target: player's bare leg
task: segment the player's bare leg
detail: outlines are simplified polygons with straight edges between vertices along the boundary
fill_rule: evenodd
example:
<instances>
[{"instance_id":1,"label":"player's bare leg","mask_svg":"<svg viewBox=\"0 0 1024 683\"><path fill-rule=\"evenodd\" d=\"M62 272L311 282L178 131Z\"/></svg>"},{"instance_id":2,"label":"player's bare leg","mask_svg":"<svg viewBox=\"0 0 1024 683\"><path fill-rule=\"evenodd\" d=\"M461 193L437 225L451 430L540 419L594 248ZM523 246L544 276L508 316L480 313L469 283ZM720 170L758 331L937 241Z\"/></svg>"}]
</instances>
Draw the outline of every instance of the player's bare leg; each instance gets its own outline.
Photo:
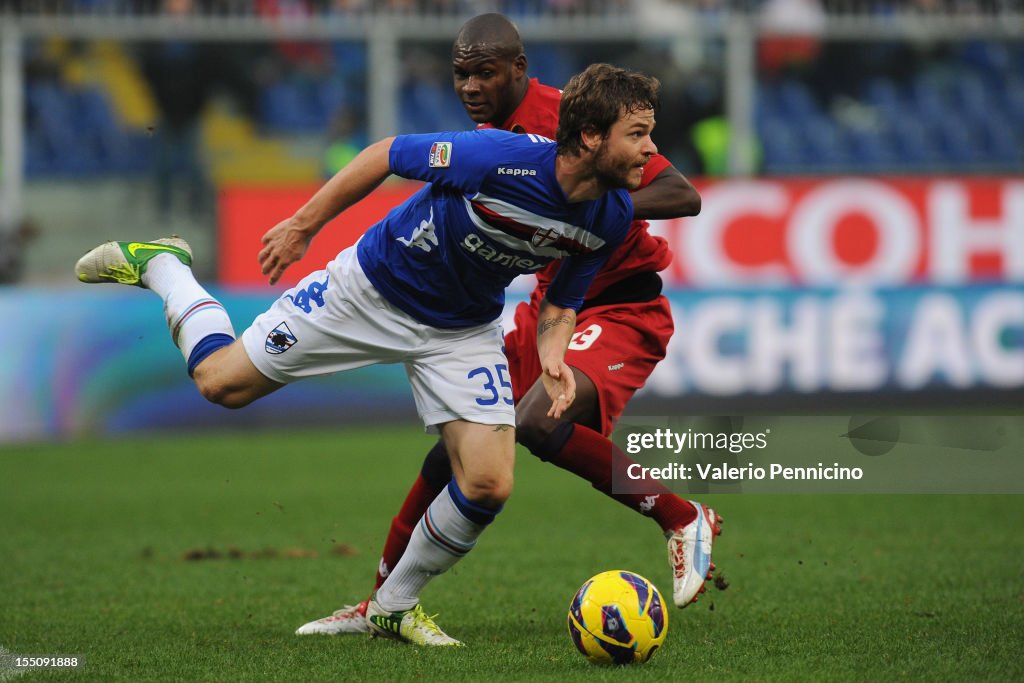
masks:
<instances>
[{"instance_id":1,"label":"player's bare leg","mask_svg":"<svg viewBox=\"0 0 1024 683\"><path fill-rule=\"evenodd\" d=\"M515 429L510 425L490 425L461 421L453 421L442 426L442 433L449 456L455 480L468 500L478 506L495 509L500 508L511 494L514 478Z\"/></svg>"},{"instance_id":2,"label":"player's bare leg","mask_svg":"<svg viewBox=\"0 0 1024 683\"><path fill-rule=\"evenodd\" d=\"M600 407L597 389L593 382L585 373L573 367L572 371L576 382L576 400L568 406L561 419L557 420L546 416L551 401L540 380L536 381L516 405L517 427L517 440L527 447L544 440L563 422L574 423L596 429L600 429Z\"/></svg>"},{"instance_id":3,"label":"player's bare leg","mask_svg":"<svg viewBox=\"0 0 1024 683\"><path fill-rule=\"evenodd\" d=\"M408 547L397 565L370 601L366 613L368 623L373 633L397 638L420 645L461 645L458 641L444 634L419 606L419 595L431 578L446 571L474 547L480 535L500 510L512 490L514 459L514 432L511 426L486 425L454 420L442 426L442 434L451 459L454 476L446 488L431 504L412 534Z\"/></svg>"},{"instance_id":4,"label":"player's bare leg","mask_svg":"<svg viewBox=\"0 0 1024 683\"><path fill-rule=\"evenodd\" d=\"M201 394L209 401L230 408L241 408L266 395L280 388L284 385L266 378L253 364L240 341L235 342L212 353L196 366L193 371L193 378Z\"/></svg>"}]
</instances>

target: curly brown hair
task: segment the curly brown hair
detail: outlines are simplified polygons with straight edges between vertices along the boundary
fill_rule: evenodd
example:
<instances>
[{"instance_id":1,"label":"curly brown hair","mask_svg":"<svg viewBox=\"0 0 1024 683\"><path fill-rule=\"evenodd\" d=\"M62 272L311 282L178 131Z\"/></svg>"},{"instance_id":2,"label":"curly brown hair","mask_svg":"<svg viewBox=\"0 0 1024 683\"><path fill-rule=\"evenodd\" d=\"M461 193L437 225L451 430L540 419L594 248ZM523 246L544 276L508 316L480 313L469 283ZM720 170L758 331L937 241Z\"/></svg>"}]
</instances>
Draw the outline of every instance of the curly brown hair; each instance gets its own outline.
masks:
<instances>
[{"instance_id":1,"label":"curly brown hair","mask_svg":"<svg viewBox=\"0 0 1024 683\"><path fill-rule=\"evenodd\" d=\"M571 78L563 90L559 114L559 124L556 137L559 153L581 154L583 147L581 135L584 131L594 131L605 137L623 113L657 109L660 83L656 78L604 63L596 63Z\"/></svg>"}]
</instances>

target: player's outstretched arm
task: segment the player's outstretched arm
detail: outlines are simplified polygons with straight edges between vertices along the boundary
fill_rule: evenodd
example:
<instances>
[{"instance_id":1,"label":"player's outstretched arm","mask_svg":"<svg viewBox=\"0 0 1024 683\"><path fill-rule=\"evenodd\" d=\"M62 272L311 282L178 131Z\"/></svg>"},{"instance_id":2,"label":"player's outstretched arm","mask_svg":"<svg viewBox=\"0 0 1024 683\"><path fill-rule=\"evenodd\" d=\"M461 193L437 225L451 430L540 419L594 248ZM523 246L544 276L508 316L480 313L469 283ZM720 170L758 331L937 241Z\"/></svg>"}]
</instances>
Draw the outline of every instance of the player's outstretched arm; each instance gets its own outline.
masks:
<instances>
[{"instance_id":1,"label":"player's outstretched arm","mask_svg":"<svg viewBox=\"0 0 1024 683\"><path fill-rule=\"evenodd\" d=\"M267 231L262 238L263 247L258 256L262 274L268 276L270 284L275 284L287 267L302 258L312 239L326 223L367 195L390 175L389 154L394 137L390 137L368 146L318 190L309 201L292 216Z\"/></svg>"},{"instance_id":2,"label":"player's outstretched arm","mask_svg":"<svg viewBox=\"0 0 1024 683\"><path fill-rule=\"evenodd\" d=\"M701 208L701 199L699 193L682 173L671 165L663 170L647 185L631 193L631 198L634 205L634 218L639 219L664 219L698 215Z\"/></svg>"},{"instance_id":3,"label":"player's outstretched arm","mask_svg":"<svg viewBox=\"0 0 1024 683\"><path fill-rule=\"evenodd\" d=\"M542 371L541 377L552 404L546 415L555 419L560 419L563 413L575 400L576 392L575 378L571 369L564 361L565 353L576 327L576 311L570 308L563 308L552 303L545 297L540 303L537 327L537 345Z\"/></svg>"}]
</instances>

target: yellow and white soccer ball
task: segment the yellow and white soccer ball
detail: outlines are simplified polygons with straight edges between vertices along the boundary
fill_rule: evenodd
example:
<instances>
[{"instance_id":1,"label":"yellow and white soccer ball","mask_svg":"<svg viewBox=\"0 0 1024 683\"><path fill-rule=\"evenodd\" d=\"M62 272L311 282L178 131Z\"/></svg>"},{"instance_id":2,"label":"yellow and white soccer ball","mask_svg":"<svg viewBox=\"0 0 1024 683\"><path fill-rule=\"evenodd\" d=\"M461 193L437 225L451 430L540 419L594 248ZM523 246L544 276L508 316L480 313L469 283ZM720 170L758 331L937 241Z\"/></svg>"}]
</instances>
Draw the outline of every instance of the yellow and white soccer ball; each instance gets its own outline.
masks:
<instances>
[{"instance_id":1,"label":"yellow and white soccer ball","mask_svg":"<svg viewBox=\"0 0 1024 683\"><path fill-rule=\"evenodd\" d=\"M668 626L668 617L661 594L653 583L638 574L623 570L613 570L598 574L585 582L571 601L568 616L568 630L577 649L590 661L603 664L623 664L642 663L648 661L665 640Z\"/></svg>"}]
</instances>

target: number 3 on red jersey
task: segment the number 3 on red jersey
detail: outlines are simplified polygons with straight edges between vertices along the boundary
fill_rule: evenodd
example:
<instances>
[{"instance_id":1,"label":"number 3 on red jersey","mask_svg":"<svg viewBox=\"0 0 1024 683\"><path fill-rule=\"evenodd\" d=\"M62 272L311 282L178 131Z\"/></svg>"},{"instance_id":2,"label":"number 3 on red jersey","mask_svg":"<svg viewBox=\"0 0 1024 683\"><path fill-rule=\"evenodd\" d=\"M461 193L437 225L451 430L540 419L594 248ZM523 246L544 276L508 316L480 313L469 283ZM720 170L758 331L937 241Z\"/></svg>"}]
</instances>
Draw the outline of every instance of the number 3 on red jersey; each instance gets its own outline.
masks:
<instances>
[{"instance_id":1,"label":"number 3 on red jersey","mask_svg":"<svg viewBox=\"0 0 1024 683\"><path fill-rule=\"evenodd\" d=\"M590 325L582 331L577 331L573 336L567 348L571 350L581 351L590 348L600 335L602 331L601 326L595 323Z\"/></svg>"}]
</instances>

